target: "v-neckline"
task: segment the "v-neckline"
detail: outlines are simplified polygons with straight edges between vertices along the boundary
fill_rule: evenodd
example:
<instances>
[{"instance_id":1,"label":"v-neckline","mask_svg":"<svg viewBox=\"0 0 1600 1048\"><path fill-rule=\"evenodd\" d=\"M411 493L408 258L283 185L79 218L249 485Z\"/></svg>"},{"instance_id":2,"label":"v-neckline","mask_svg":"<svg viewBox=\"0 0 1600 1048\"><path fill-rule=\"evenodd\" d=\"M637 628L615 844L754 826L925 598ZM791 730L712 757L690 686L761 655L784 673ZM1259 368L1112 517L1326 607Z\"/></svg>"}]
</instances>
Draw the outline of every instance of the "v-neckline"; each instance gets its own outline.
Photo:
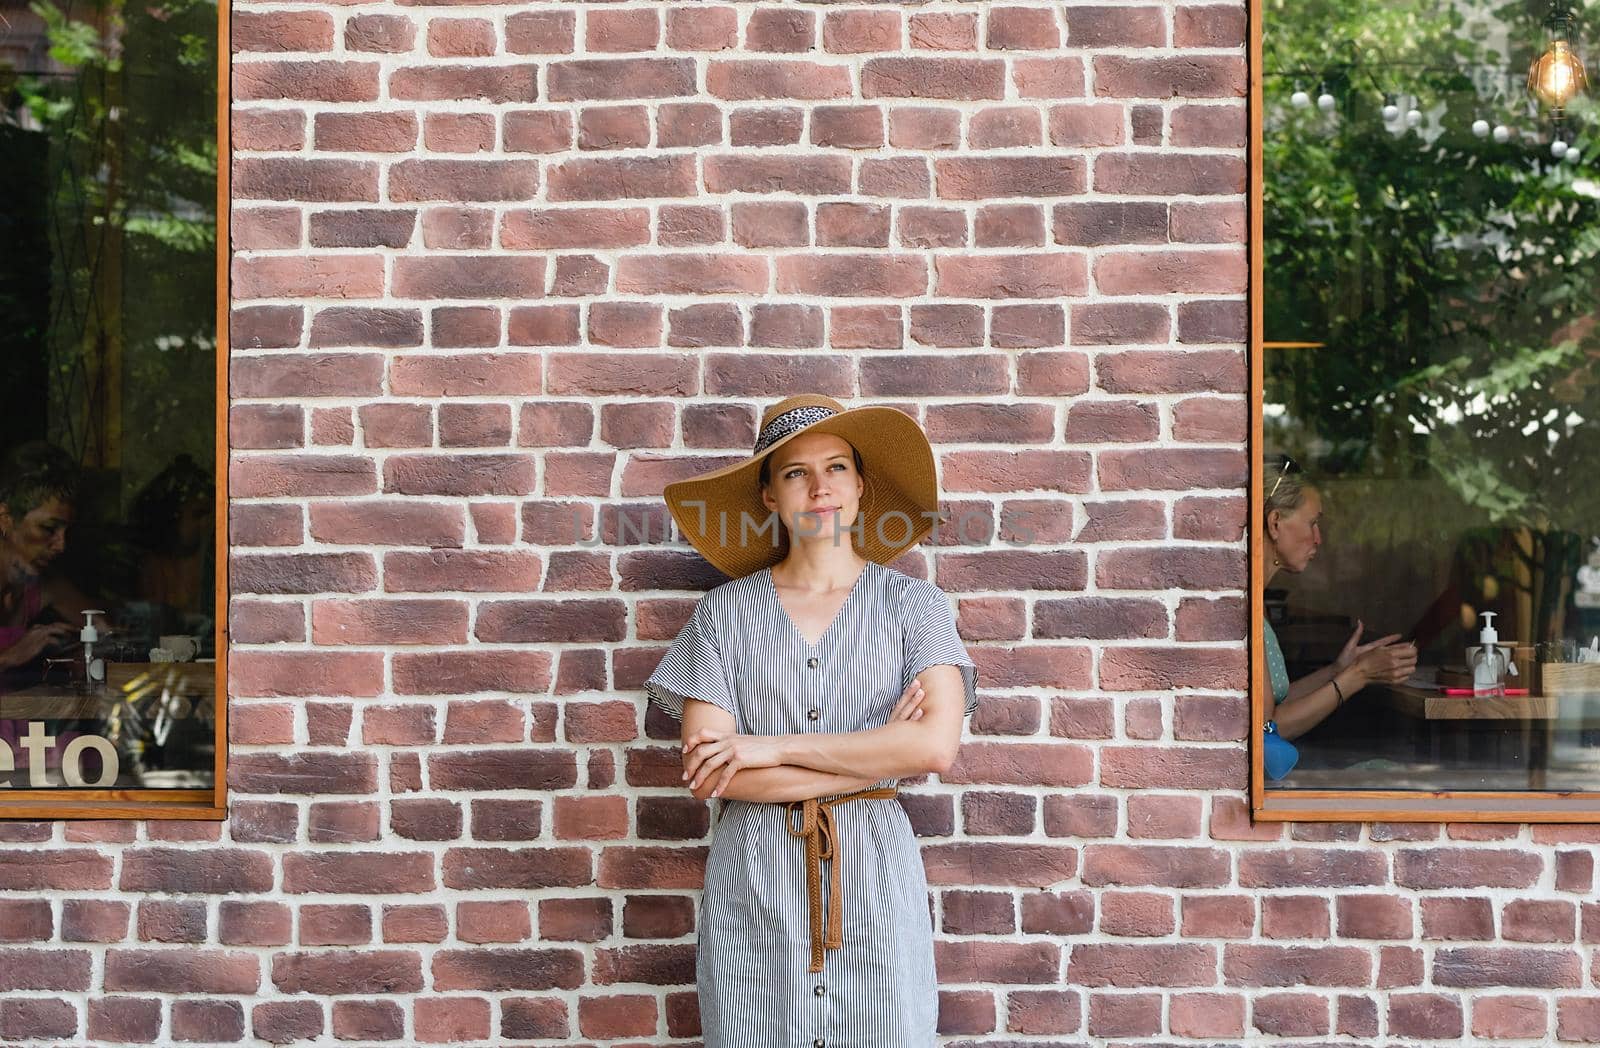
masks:
<instances>
[{"instance_id":1,"label":"v-neckline","mask_svg":"<svg viewBox=\"0 0 1600 1048\"><path fill-rule=\"evenodd\" d=\"M784 606L776 588L770 567L764 570L768 585L769 592L783 618L795 636L799 638L808 650L817 650L825 643L835 627L843 617L845 611L862 585L866 576L872 569L875 562L869 560L858 575L849 592L822 635L813 643L803 634Z\"/></svg>"}]
</instances>

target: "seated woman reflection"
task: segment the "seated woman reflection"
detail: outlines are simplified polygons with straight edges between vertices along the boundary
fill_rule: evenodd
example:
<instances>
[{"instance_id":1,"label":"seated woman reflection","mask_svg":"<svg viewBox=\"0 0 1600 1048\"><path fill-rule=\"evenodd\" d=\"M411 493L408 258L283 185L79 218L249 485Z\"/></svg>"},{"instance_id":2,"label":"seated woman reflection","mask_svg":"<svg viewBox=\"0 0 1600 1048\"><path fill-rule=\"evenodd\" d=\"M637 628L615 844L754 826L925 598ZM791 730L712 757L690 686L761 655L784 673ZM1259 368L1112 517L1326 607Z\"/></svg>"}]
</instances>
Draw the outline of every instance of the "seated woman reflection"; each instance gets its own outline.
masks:
<instances>
[{"instance_id":1,"label":"seated woman reflection","mask_svg":"<svg viewBox=\"0 0 1600 1048\"><path fill-rule=\"evenodd\" d=\"M213 554L215 486L212 475L187 454L180 454L144 486L133 501L130 532L133 543L141 552L135 600L125 610L128 625L148 634L152 644L164 634L183 634L196 638L202 655L210 656L214 609L215 567Z\"/></svg>"},{"instance_id":2,"label":"seated woman reflection","mask_svg":"<svg viewBox=\"0 0 1600 1048\"><path fill-rule=\"evenodd\" d=\"M1360 621L1332 663L1291 683L1278 637L1270 624L1263 619L1265 658L1271 690L1264 730L1264 761L1267 779L1281 779L1290 773L1299 755L1287 740L1299 737L1323 721L1361 689L1372 683L1401 683L1410 677L1417 664L1417 648L1394 634L1363 643L1364 626ZM1284 457L1267 469L1268 493L1264 503L1264 524L1266 569L1262 574L1263 590L1280 570L1296 574L1305 570L1321 546L1322 499L1317 489L1300 473L1292 459Z\"/></svg>"},{"instance_id":3,"label":"seated woman reflection","mask_svg":"<svg viewBox=\"0 0 1600 1048\"><path fill-rule=\"evenodd\" d=\"M21 445L9 453L0 465L0 681L27 680L22 671L30 670L48 656L67 655L76 649L82 610L93 606L68 580L45 575L48 568L65 550L68 531L74 520L75 464L60 450L43 442ZM4 692L11 689L0 683L0 742L15 747L25 728L21 721L5 718ZM80 733L58 732L58 746L49 753L49 767L55 767L64 745Z\"/></svg>"},{"instance_id":4,"label":"seated woman reflection","mask_svg":"<svg viewBox=\"0 0 1600 1048\"><path fill-rule=\"evenodd\" d=\"M84 609L94 606L65 578L45 577L46 568L65 551L68 531L74 520L75 466L63 452L46 443L30 443L14 449L0 466L0 671L11 671L32 664L46 654L74 645Z\"/></svg>"}]
</instances>

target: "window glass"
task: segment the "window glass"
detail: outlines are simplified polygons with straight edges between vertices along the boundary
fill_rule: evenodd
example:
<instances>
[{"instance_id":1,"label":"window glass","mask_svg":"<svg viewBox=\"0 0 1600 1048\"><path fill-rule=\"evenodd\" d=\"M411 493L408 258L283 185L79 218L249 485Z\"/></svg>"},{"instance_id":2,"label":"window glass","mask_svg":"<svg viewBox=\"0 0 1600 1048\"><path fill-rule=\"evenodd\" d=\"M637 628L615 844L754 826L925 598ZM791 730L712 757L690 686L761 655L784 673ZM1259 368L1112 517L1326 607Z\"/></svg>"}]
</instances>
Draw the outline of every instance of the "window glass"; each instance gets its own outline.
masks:
<instances>
[{"instance_id":1,"label":"window glass","mask_svg":"<svg viewBox=\"0 0 1600 1048\"><path fill-rule=\"evenodd\" d=\"M17 788L212 788L214 776L215 485L217 96L217 7L197 0L86 3L79 0L0 0L0 538L0 785Z\"/></svg>"},{"instance_id":2,"label":"window glass","mask_svg":"<svg viewBox=\"0 0 1600 1048\"><path fill-rule=\"evenodd\" d=\"M1543 4L1419 0L1272 0L1263 6L1263 491L1294 494L1262 528L1267 567L1265 648L1272 687L1284 700L1266 703L1275 726L1299 754L1267 761L1269 789L1600 790L1600 436L1600 268L1600 150L1594 94L1571 59L1600 53L1600 12ZM1354 657L1362 673L1348 674L1352 648L1393 635L1399 640ZM1529 69L1539 60L1538 94L1529 93ZM1496 656L1481 639L1492 621Z\"/></svg>"}]
</instances>

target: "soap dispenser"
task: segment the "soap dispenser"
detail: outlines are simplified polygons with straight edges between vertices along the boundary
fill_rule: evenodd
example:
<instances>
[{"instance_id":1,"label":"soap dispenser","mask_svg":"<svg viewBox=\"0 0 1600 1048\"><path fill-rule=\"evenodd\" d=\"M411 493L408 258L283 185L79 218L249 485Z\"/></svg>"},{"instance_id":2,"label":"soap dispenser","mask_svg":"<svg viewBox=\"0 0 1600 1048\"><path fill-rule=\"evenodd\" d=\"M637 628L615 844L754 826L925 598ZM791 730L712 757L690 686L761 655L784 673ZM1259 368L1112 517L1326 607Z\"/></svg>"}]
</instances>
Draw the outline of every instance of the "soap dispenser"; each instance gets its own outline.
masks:
<instances>
[{"instance_id":1,"label":"soap dispenser","mask_svg":"<svg viewBox=\"0 0 1600 1048\"><path fill-rule=\"evenodd\" d=\"M1469 650L1469 663L1472 669L1474 695L1497 695L1504 694L1507 673L1516 674L1509 649L1498 645L1498 634L1492 622L1497 613L1485 611L1479 616L1484 623L1480 633L1480 646Z\"/></svg>"}]
</instances>

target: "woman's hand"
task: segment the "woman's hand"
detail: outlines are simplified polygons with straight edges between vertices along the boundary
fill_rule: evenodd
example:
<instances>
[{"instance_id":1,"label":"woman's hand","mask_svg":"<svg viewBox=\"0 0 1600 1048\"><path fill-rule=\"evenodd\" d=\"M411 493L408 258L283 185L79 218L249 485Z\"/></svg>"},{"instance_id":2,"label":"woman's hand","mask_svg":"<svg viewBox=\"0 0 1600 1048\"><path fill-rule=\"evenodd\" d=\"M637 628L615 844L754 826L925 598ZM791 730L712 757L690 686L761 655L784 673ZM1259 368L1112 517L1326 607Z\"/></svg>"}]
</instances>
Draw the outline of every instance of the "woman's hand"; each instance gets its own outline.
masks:
<instances>
[{"instance_id":1,"label":"woman's hand","mask_svg":"<svg viewBox=\"0 0 1600 1048\"><path fill-rule=\"evenodd\" d=\"M26 665L46 650L62 640L73 637L77 631L72 625L64 623L32 626L14 644L0 652L0 665L8 668Z\"/></svg>"},{"instance_id":2,"label":"woman's hand","mask_svg":"<svg viewBox=\"0 0 1600 1048\"><path fill-rule=\"evenodd\" d=\"M921 719L923 715L922 703L926 695L919 679L914 678L905 690L888 718L889 724L898 721L916 721Z\"/></svg>"},{"instance_id":3,"label":"woman's hand","mask_svg":"<svg viewBox=\"0 0 1600 1048\"><path fill-rule=\"evenodd\" d=\"M692 791L698 791L699 787L713 775L721 775L709 796L718 797L740 769L774 767L783 764L777 738L772 736L743 735L729 730L702 728L684 739L684 777Z\"/></svg>"},{"instance_id":4,"label":"woman's hand","mask_svg":"<svg viewBox=\"0 0 1600 1048\"><path fill-rule=\"evenodd\" d=\"M1364 629L1364 623L1359 619L1355 629L1334 661L1335 672L1342 672L1364 655L1371 651L1399 640L1401 634L1391 634L1363 645L1359 642Z\"/></svg>"},{"instance_id":5,"label":"woman's hand","mask_svg":"<svg viewBox=\"0 0 1600 1048\"><path fill-rule=\"evenodd\" d=\"M1359 656L1354 663L1367 682L1401 684L1415 672L1418 656L1414 643L1393 643L1387 641L1380 646L1371 648Z\"/></svg>"},{"instance_id":6,"label":"woman's hand","mask_svg":"<svg viewBox=\"0 0 1600 1048\"><path fill-rule=\"evenodd\" d=\"M694 792L713 775L720 775L710 796L719 796L739 769L773 767L783 764L778 740L770 736L741 735L730 730L701 728L683 740L684 770L682 777ZM888 722L921 720L924 712L922 706L926 694L919 680L912 679L889 715Z\"/></svg>"}]
</instances>

